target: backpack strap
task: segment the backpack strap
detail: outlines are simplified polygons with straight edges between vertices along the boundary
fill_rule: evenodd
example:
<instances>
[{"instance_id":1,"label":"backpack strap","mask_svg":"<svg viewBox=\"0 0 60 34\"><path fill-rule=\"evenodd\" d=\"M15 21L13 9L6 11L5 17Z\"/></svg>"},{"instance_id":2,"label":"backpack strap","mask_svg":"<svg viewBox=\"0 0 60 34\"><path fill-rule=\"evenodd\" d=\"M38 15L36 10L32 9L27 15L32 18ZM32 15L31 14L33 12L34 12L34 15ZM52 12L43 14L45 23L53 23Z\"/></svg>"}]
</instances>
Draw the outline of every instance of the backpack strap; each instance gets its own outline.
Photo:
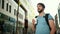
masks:
<instances>
[{"instance_id":1,"label":"backpack strap","mask_svg":"<svg viewBox=\"0 0 60 34\"><path fill-rule=\"evenodd\" d=\"M38 24L38 19L36 24L35 25L35 29L37 24ZM38 16L35 16L36 19Z\"/></svg>"},{"instance_id":2,"label":"backpack strap","mask_svg":"<svg viewBox=\"0 0 60 34\"><path fill-rule=\"evenodd\" d=\"M46 14L45 17L46 22L49 27L50 31L51 31L51 30L48 19L49 14ZM56 32L54 33L56 34Z\"/></svg>"},{"instance_id":3,"label":"backpack strap","mask_svg":"<svg viewBox=\"0 0 60 34\"><path fill-rule=\"evenodd\" d=\"M45 17L46 22L49 27L50 31L51 30L48 19L49 14L46 14Z\"/></svg>"},{"instance_id":4,"label":"backpack strap","mask_svg":"<svg viewBox=\"0 0 60 34\"><path fill-rule=\"evenodd\" d=\"M36 19L38 16L35 16Z\"/></svg>"},{"instance_id":5,"label":"backpack strap","mask_svg":"<svg viewBox=\"0 0 60 34\"><path fill-rule=\"evenodd\" d=\"M50 14L45 14L45 17L44 15L47 25L48 25L50 30L51 30L48 19L48 15ZM35 28L38 23L38 21L37 19L37 24L35 24ZM38 16L35 16L36 19Z\"/></svg>"},{"instance_id":6,"label":"backpack strap","mask_svg":"<svg viewBox=\"0 0 60 34\"><path fill-rule=\"evenodd\" d=\"M50 30L51 30L48 19L49 17L48 18L49 14L45 14L45 17L44 15L47 25L48 25ZM36 19L38 16L35 16ZM34 26L37 27L35 26L39 23L37 22L38 23ZM56 32L54 33L56 34Z\"/></svg>"}]
</instances>

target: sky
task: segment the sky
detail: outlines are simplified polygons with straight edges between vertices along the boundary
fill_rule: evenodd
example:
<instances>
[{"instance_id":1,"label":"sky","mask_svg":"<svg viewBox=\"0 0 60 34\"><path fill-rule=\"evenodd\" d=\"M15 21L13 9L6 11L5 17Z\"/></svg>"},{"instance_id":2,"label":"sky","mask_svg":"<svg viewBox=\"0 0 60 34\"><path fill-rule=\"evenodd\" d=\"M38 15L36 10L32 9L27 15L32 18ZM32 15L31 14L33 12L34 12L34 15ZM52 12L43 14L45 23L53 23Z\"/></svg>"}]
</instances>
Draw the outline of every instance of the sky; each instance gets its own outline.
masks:
<instances>
[{"instance_id":1,"label":"sky","mask_svg":"<svg viewBox=\"0 0 60 34\"><path fill-rule=\"evenodd\" d=\"M34 15L38 15L37 10L37 3L44 3L46 8L45 9L45 13L50 13L53 17L53 19L56 14L57 12L58 14L58 7L60 0L30 0L30 2L33 7L36 14Z\"/></svg>"}]
</instances>

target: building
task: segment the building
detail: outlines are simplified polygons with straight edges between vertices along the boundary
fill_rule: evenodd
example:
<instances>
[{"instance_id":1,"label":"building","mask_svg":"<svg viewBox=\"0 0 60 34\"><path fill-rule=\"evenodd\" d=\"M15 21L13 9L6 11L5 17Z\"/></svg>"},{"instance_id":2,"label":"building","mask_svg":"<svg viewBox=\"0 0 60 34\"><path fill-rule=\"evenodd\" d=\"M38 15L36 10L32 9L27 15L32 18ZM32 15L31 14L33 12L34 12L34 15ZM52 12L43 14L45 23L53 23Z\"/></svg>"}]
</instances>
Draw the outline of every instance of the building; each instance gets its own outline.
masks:
<instances>
[{"instance_id":1,"label":"building","mask_svg":"<svg viewBox=\"0 0 60 34\"><path fill-rule=\"evenodd\" d=\"M59 2L58 11L58 18L59 26L60 28L60 4Z\"/></svg>"},{"instance_id":2,"label":"building","mask_svg":"<svg viewBox=\"0 0 60 34\"><path fill-rule=\"evenodd\" d=\"M4 26L3 25L4 33L5 34L13 34L14 33L15 34L16 32L16 28L17 16L17 12L18 4L13 0L0 0L0 24L1 22ZM21 33L22 29L24 25L23 25L25 17L25 13L23 9L20 7L19 8L18 21L18 33ZM2 31L2 30L1 29L1 31Z\"/></svg>"},{"instance_id":3,"label":"building","mask_svg":"<svg viewBox=\"0 0 60 34\"><path fill-rule=\"evenodd\" d=\"M56 13L55 18L55 22L57 30L59 29L58 21L58 17Z\"/></svg>"},{"instance_id":4,"label":"building","mask_svg":"<svg viewBox=\"0 0 60 34\"><path fill-rule=\"evenodd\" d=\"M25 11L26 16L25 14L26 17L24 17L28 20L28 24L26 21L25 23L29 25L27 26L29 31L29 28L32 28L28 26L31 26L32 22L32 18L33 18L35 14L34 13L34 8L32 7L30 2L28 1L30 0L20 0L20 4L23 4L19 6L23 7L22 6L28 11Z\"/></svg>"},{"instance_id":5,"label":"building","mask_svg":"<svg viewBox=\"0 0 60 34\"><path fill-rule=\"evenodd\" d=\"M3 26L4 28L3 29L4 29L4 34L13 34L13 33L16 34L16 28L18 29L18 34L22 34L22 30L24 28L24 25L25 23L28 24L28 23L31 23L32 18L34 14L34 12L33 12L33 8L27 0L19 0L20 1L20 6L19 5L18 24L17 27L16 27L16 24L17 24L17 10L18 10L18 1L17 0L0 0L0 25L2 23L4 26ZM28 21L28 23L25 22L26 19ZM33 15L32 14L33 14ZM28 26L28 25L27 26ZM2 30L1 31L2 31Z\"/></svg>"}]
</instances>

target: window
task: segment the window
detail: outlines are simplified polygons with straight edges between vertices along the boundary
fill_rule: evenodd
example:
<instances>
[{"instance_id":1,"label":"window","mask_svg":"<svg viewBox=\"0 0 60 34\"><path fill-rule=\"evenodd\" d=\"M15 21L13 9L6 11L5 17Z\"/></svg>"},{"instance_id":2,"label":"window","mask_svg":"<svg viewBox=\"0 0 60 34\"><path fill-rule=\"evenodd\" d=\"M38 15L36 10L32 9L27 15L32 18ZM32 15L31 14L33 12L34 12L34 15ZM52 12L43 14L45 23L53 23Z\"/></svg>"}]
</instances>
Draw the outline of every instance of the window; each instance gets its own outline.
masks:
<instances>
[{"instance_id":1,"label":"window","mask_svg":"<svg viewBox=\"0 0 60 34\"><path fill-rule=\"evenodd\" d=\"M8 2L6 5L6 11L8 11Z\"/></svg>"},{"instance_id":2,"label":"window","mask_svg":"<svg viewBox=\"0 0 60 34\"><path fill-rule=\"evenodd\" d=\"M17 3L18 3L18 0L13 0Z\"/></svg>"},{"instance_id":3,"label":"window","mask_svg":"<svg viewBox=\"0 0 60 34\"><path fill-rule=\"evenodd\" d=\"M2 9L4 9L4 0L2 0Z\"/></svg>"},{"instance_id":4,"label":"window","mask_svg":"<svg viewBox=\"0 0 60 34\"><path fill-rule=\"evenodd\" d=\"M14 15L17 15L17 12L15 8L14 11Z\"/></svg>"},{"instance_id":5,"label":"window","mask_svg":"<svg viewBox=\"0 0 60 34\"><path fill-rule=\"evenodd\" d=\"M1 5L1 0L0 1L0 7Z\"/></svg>"},{"instance_id":6,"label":"window","mask_svg":"<svg viewBox=\"0 0 60 34\"><path fill-rule=\"evenodd\" d=\"M11 14L11 4L9 7L9 11Z\"/></svg>"},{"instance_id":7,"label":"window","mask_svg":"<svg viewBox=\"0 0 60 34\"><path fill-rule=\"evenodd\" d=\"M23 16L20 12L18 15L19 18L23 19Z\"/></svg>"}]
</instances>

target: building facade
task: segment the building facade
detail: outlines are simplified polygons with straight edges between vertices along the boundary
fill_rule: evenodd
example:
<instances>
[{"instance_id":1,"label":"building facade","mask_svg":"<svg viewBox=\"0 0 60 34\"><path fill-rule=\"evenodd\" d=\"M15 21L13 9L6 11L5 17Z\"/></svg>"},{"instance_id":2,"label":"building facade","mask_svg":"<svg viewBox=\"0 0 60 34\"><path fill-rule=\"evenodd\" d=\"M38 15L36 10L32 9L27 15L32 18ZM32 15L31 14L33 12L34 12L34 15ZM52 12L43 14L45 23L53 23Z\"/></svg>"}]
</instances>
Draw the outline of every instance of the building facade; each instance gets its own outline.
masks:
<instances>
[{"instance_id":1,"label":"building facade","mask_svg":"<svg viewBox=\"0 0 60 34\"><path fill-rule=\"evenodd\" d=\"M59 26L60 28L60 4L59 2L58 11L58 18Z\"/></svg>"},{"instance_id":2,"label":"building facade","mask_svg":"<svg viewBox=\"0 0 60 34\"><path fill-rule=\"evenodd\" d=\"M16 34L16 29L17 17L17 12L18 4L13 0L0 0L0 22L1 28L0 28L2 33L5 34ZM18 27L17 25L18 29L18 34L21 34L19 33L23 34L22 33L22 29L24 25L23 25L25 17L25 13L23 9L20 7L19 8L18 21Z\"/></svg>"},{"instance_id":3,"label":"building facade","mask_svg":"<svg viewBox=\"0 0 60 34\"><path fill-rule=\"evenodd\" d=\"M32 20L32 18L34 16L34 12L33 12L34 11L33 8L27 0L19 0L21 5L19 6L18 23L17 27L16 27L16 24L17 24L17 10L18 10L18 1L17 0L0 0L0 25L3 25L0 27L1 30L0 30L1 32L0 33L3 33L3 34L16 34L16 28L18 28L18 34L22 34L23 31L22 31L24 27L24 26L26 26L26 24L27 24L27 27L29 23L33 22L31 20ZM28 23L26 23L26 21L25 20L27 20L28 21ZM25 25L24 25L25 24Z\"/></svg>"},{"instance_id":4,"label":"building facade","mask_svg":"<svg viewBox=\"0 0 60 34\"><path fill-rule=\"evenodd\" d=\"M55 24L58 31L59 28L58 21L58 17L56 13L55 18Z\"/></svg>"}]
</instances>

